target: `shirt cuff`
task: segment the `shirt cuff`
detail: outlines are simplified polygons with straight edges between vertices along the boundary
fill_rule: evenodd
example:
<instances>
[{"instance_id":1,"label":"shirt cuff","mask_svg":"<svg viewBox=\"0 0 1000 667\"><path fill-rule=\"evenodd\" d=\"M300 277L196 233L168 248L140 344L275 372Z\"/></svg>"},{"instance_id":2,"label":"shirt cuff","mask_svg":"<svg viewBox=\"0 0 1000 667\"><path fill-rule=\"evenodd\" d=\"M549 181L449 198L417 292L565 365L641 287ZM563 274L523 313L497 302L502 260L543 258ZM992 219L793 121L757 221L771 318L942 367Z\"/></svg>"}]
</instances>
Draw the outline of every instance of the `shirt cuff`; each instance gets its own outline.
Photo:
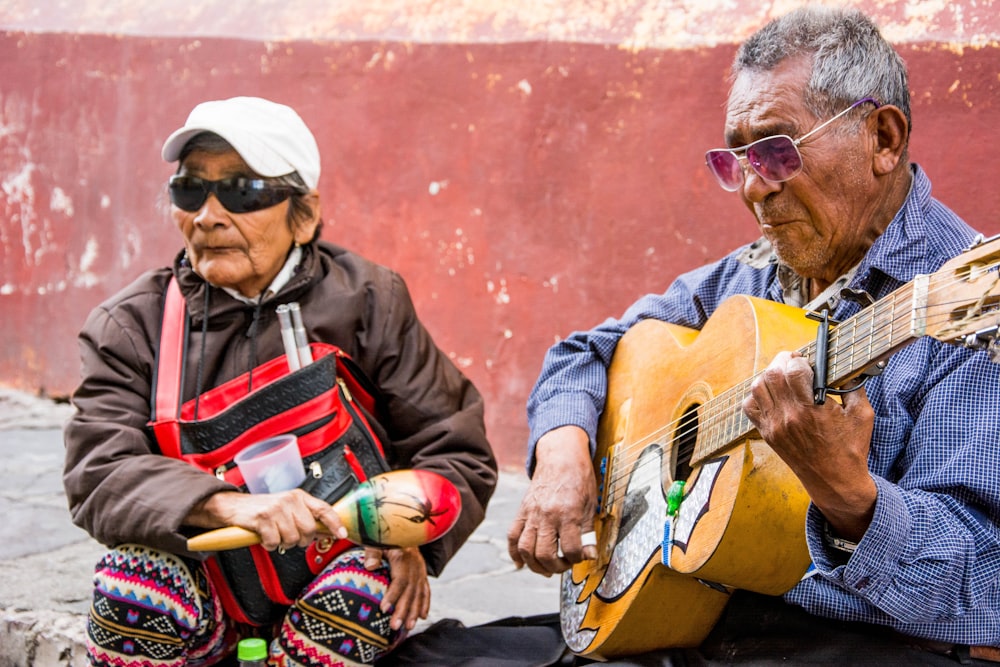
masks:
<instances>
[{"instance_id":1,"label":"shirt cuff","mask_svg":"<svg viewBox=\"0 0 1000 667\"><path fill-rule=\"evenodd\" d=\"M819 574L838 583L875 603L896 575L898 556L903 550L909 530L908 512L898 487L879 477L873 477L878 490L873 519L853 554L849 555L828 545L824 539L826 519L814 504L809 506L806 521L806 538L811 557Z\"/></svg>"},{"instance_id":2,"label":"shirt cuff","mask_svg":"<svg viewBox=\"0 0 1000 667\"><path fill-rule=\"evenodd\" d=\"M588 434L591 457L595 454L598 417L589 394L578 392L568 392L557 395L535 410L530 419L529 429L529 444L526 464L526 468L529 478L533 473L535 462L535 448L538 441L545 433L563 426L578 426Z\"/></svg>"}]
</instances>

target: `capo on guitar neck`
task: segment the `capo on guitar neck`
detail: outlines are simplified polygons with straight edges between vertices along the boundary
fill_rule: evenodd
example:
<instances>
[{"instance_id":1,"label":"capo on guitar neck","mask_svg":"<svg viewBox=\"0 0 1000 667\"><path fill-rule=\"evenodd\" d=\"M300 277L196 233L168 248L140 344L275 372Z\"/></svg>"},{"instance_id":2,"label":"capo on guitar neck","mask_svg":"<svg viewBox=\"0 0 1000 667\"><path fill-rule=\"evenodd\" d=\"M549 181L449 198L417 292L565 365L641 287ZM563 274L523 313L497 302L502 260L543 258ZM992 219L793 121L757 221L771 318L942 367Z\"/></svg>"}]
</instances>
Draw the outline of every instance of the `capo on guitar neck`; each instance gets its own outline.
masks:
<instances>
[{"instance_id":1,"label":"capo on guitar neck","mask_svg":"<svg viewBox=\"0 0 1000 667\"><path fill-rule=\"evenodd\" d=\"M830 321L827 309L820 313L812 312L807 313L807 317L819 322L817 333L813 383L814 401L815 405L823 405L830 389L827 385L828 344Z\"/></svg>"},{"instance_id":2,"label":"capo on guitar neck","mask_svg":"<svg viewBox=\"0 0 1000 667\"><path fill-rule=\"evenodd\" d=\"M827 384L828 366L828 347L830 327L838 322L829 318L828 311L810 312L805 316L819 322L815 347L814 377L813 381L814 405L824 405L828 394L843 395L857 390L864 386L869 378L880 374L885 366L885 361L880 361L866 369L858 378L858 382L849 388L840 388L832 387ZM875 302L868 293L860 290L846 290L842 291L843 296L864 306Z\"/></svg>"}]
</instances>

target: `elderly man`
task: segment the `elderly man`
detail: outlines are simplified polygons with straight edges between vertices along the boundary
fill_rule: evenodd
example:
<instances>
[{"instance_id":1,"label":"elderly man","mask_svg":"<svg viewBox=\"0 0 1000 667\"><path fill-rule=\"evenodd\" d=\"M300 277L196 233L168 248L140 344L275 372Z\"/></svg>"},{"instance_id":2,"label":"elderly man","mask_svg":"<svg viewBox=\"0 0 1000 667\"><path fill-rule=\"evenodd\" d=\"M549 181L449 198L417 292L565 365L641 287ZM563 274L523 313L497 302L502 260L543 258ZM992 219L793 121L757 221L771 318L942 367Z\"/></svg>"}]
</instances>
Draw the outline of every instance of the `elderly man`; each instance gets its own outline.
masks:
<instances>
[{"instance_id":1,"label":"elderly man","mask_svg":"<svg viewBox=\"0 0 1000 667\"><path fill-rule=\"evenodd\" d=\"M618 580L629 576L624 546L636 552L636 534L664 498L627 493L630 501L613 504L622 487L639 488L618 438L629 433L628 412L608 376L623 337L644 320L660 320L693 332L677 344L683 351L731 296L746 295L826 314L833 328L922 274L932 274L972 245L977 233L932 196L929 178L908 156L910 103L905 64L868 18L855 10L809 7L778 17L747 40L735 57L725 128L726 147L707 152L708 166L724 190L739 193L764 237L710 265L681 276L662 294L643 297L621 316L551 347L527 406L531 431L528 467L533 479L508 536L510 555L518 565L548 576L582 564L563 579L563 632L571 648L584 656L613 657L655 647L666 657L725 664L783 660L829 664L949 664L955 656L977 662L1000 655L1000 592L1000 446L1000 371L987 354L924 337L879 358L863 388L850 376L841 397L824 401L826 357L780 347L764 370L749 374L733 411L749 422L733 435L759 437L768 444L753 455L776 454L792 475L784 496L804 495L796 526L803 551L803 566L781 565L776 576L793 578L779 591L746 592L738 581L692 575L691 584L659 593L637 604ZM719 510L715 491L699 517L684 516L709 468L700 435L691 456L688 427L705 427L710 415L691 411L675 421L680 446L661 454L667 485L704 466L673 499L651 522L666 530L664 560L691 556L678 532L686 520L692 541L704 512ZM668 576L662 564L637 570L631 586L659 585ZM747 543L768 553L771 536L764 532L746 537L734 560L753 557ZM678 406L708 404L714 392L694 382ZM671 638L674 628L704 610L703 627ZM629 625L624 639L602 637L610 625ZM679 364L666 365L658 381L668 386ZM844 341L814 334L816 349ZM581 583L575 572L590 567L596 582ZM756 354L751 346L733 351L733 359ZM598 424L611 408L619 411L612 424ZM715 480L721 489L732 483L721 473Z\"/></svg>"}]
</instances>

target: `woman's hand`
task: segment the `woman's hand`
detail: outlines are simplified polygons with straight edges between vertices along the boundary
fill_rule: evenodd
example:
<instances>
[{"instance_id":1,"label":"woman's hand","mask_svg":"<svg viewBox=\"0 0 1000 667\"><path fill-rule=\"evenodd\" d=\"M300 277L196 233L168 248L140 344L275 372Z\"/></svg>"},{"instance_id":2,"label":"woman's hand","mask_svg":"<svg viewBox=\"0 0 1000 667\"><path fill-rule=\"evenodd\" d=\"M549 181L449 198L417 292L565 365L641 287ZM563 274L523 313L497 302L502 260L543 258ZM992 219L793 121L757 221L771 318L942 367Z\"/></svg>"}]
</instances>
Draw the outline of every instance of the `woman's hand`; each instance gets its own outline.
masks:
<instances>
[{"instance_id":1,"label":"woman's hand","mask_svg":"<svg viewBox=\"0 0 1000 667\"><path fill-rule=\"evenodd\" d=\"M425 560L417 547L382 549L367 547L365 551L365 568L372 571L381 566L384 558L389 564L391 581L380 607L383 613L393 612L390 623L393 630L398 630L403 626L408 631L414 628L419 618L427 619L429 611L431 594Z\"/></svg>"},{"instance_id":2,"label":"woman's hand","mask_svg":"<svg viewBox=\"0 0 1000 667\"><path fill-rule=\"evenodd\" d=\"M332 506L298 489L274 494L251 494L227 491L214 494L194 507L185 520L184 524L206 528L238 526L257 533L261 538L261 546L268 550L306 546L317 536L317 520L325 526L331 534L342 539L347 537L347 531ZM430 589L425 560L417 547L382 549L367 547L365 551L365 568L374 570L381 566L384 558L388 563L390 574L390 584L381 604L382 613L392 612L391 627L395 630L405 627L408 631L414 628L419 618L428 618L430 603Z\"/></svg>"},{"instance_id":3,"label":"woman's hand","mask_svg":"<svg viewBox=\"0 0 1000 667\"><path fill-rule=\"evenodd\" d=\"M261 539L261 546L270 551L278 548L305 547L317 536L317 520L324 525L332 535L343 538L348 534L332 506L299 489L289 491L272 494L251 494L227 491L214 494L194 507L185 520L185 524L207 528L238 526L257 533Z\"/></svg>"}]
</instances>

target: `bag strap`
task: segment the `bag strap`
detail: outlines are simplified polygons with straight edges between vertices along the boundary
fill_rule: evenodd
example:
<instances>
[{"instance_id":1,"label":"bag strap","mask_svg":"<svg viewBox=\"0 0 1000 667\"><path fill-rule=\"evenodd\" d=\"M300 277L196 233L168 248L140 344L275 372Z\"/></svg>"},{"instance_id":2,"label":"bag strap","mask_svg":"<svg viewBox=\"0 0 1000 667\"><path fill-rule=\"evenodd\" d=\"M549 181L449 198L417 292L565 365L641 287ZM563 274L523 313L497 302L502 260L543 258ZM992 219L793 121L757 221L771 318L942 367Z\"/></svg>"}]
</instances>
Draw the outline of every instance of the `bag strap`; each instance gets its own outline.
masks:
<instances>
[{"instance_id":1,"label":"bag strap","mask_svg":"<svg viewBox=\"0 0 1000 667\"><path fill-rule=\"evenodd\" d=\"M186 315L185 301L176 279L172 276L166 288L160 341L158 349L151 409L151 423L158 444L165 455L175 458L181 458L179 415L181 408L181 387L183 372L183 361L188 328L188 319Z\"/></svg>"},{"instance_id":2,"label":"bag strap","mask_svg":"<svg viewBox=\"0 0 1000 667\"><path fill-rule=\"evenodd\" d=\"M150 424L162 453L173 458L182 459L180 424L182 404L181 389L183 382L184 359L190 324L187 314L185 300L175 276L171 276L165 292L160 341L157 351L152 393ZM365 374L354 360L337 348L336 355L338 370L344 371L343 378L349 386L353 396L375 421L381 421L384 412L385 400L378 388Z\"/></svg>"}]
</instances>

